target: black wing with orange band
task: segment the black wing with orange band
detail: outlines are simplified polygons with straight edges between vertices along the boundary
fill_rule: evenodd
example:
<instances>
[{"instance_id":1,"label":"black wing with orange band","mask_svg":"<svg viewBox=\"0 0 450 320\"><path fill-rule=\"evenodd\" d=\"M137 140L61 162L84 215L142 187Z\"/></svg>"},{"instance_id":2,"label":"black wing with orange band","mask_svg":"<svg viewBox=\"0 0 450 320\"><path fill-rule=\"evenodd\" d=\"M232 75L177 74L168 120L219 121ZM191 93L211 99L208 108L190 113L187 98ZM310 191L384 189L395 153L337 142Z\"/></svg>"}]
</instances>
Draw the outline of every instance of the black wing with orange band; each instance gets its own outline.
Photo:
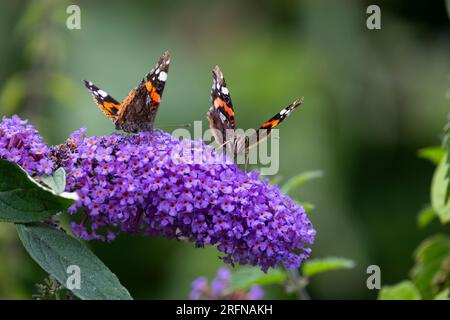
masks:
<instances>
[{"instance_id":1,"label":"black wing with orange band","mask_svg":"<svg viewBox=\"0 0 450 320\"><path fill-rule=\"evenodd\" d=\"M170 54L166 51L152 70L146 75L144 79L146 88L150 98L150 107L157 109L159 106L161 100L168 74L169 67L170 63Z\"/></svg>"},{"instance_id":2,"label":"black wing with orange band","mask_svg":"<svg viewBox=\"0 0 450 320\"><path fill-rule=\"evenodd\" d=\"M263 124L255 133L247 137L241 134L236 136L235 144L235 148L237 154L244 152L247 148L247 150L252 148L265 139L271 134L271 130L279 125L284 120L289 116L292 111L303 103L304 99L302 98L296 100L287 107L282 109L282 110L270 119Z\"/></svg>"},{"instance_id":3,"label":"black wing with orange band","mask_svg":"<svg viewBox=\"0 0 450 320\"><path fill-rule=\"evenodd\" d=\"M114 122L116 121L119 112L121 108L121 104L117 100L112 97L106 92L95 85L91 81L84 81L86 87L90 92L92 96L94 101L99 107L106 116Z\"/></svg>"},{"instance_id":4,"label":"black wing with orange band","mask_svg":"<svg viewBox=\"0 0 450 320\"><path fill-rule=\"evenodd\" d=\"M130 91L130 92L122 104L121 110L119 111L118 118L115 124L117 129L121 129L127 132L132 132L149 131L153 129L155 119L161 100L168 74L170 60L170 56L168 52L165 52L153 69L148 73L136 88Z\"/></svg>"},{"instance_id":5,"label":"black wing with orange band","mask_svg":"<svg viewBox=\"0 0 450 320\"><path fill-rule=\"evenodd\" d=\"M148 131L152 130L167 78L170 61L170 54L165 52L153 69L148 73L135 89L132 89L126 98L120 103L102 90L89 81L85 81L86 86L94 98L94 101L100 108L113 122L118 130L123 130L127 132L133 132Z\"/></svg>"},{"instance_id":6,"label":"black wing with orange band","mask_svg":"<svg viewBox=\"0 0 450 320\"><path fill-rule=\"evenodd\" d=\"M213 69L213 83L211 93L211 106L207 114L214 137L219 145L223 144L228 131L234 132L235 128L235 119L232 101L223 75L218 66Z\"/></svg>"},{"instance_id":7,"label":"black wing with orange band","mask_svg":"<svg viewBox=\"0 0 450 320\"><path fill-rule=\"evenodd\" d=\"M298 99L293 102L287 107L283 109L278 113L270 119L263 124L260 128L260 130L263 129L270 130L278 126L282 121L288 117L293 110L299 106L304 102L304 98L303 97L299 99Z\"/></svg>"},{"instance_id":8,"label":"black wing with orange band","mask_svg":"<svg viewBox=\"0 0 450 320\"><path fill-rule=\"evenodd\" d=\"M213 84L211 94L211 99L212 105L207 114L213 134L217 143L222 146L231 140L234 144L235 152L240 153L257 144L269 136L272 129L276 127L288 117L292 111L303 103L304 98L297 99L263 124L254 134L247 138L244 136L235 132L235 119L233 106L225 80L218 66L213 69ZM232 135L226 135L228 130L232 131Z\"/></svg>"}]
</instances>

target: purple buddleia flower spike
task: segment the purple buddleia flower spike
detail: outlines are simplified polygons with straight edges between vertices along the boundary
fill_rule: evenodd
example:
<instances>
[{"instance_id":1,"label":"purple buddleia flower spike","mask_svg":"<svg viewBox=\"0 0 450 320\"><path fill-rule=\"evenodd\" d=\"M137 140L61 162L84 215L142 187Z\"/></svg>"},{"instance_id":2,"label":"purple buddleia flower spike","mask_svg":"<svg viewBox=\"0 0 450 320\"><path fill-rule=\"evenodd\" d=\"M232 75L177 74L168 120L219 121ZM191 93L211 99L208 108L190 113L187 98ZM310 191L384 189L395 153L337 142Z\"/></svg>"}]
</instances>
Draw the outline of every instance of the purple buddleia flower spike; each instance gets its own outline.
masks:
<instances>
[{"instance_id":1,"label":"purple buddleia flower spike","mask_svg":"<svg viewBox=\"0 0 450 320\"><path fill-rule=\"evenodd\" d=\"M48 146L42 142L42 138L28 121L21 120L18 116L15 115L10 118L3 117L2 121L0 123L0 158L19 164L28 174L35 175L51 174L54 169L54 164L50 156L50 150Z\"/></svg>"},{"instance_id":2,"label":"purple buddleia flower spike","mask_svg":"<svg viewBox=\"0 0 450 320\"><path fill-rule=\"evenodd\" d=\"M282 193L278 186L270 185L267 180L261 180L255 171L246 173L202 141L178 140L167 133L160 131L142 132L134 135L116 134L99 137L86 137L84 128L76 132L64 144L52 148L51 154L35 130L17 117L10 119L4 118L0 126L0 157L16 162L32 174L47 174L58 167L63 166L67 173L66 191L73 191L79 195L79 199L68 211L78 218L70 224L75 235L86 240L98 239L111 241L119 232L136 233L193 241L198 248L207 245L217 246L225 263L258 266L264 271L281 263L288 268L298 268L303 260L309 256L315 233L303 207ZM189 156L200 151L201 158L192 160Z\"/></svg>"}]
</instances>

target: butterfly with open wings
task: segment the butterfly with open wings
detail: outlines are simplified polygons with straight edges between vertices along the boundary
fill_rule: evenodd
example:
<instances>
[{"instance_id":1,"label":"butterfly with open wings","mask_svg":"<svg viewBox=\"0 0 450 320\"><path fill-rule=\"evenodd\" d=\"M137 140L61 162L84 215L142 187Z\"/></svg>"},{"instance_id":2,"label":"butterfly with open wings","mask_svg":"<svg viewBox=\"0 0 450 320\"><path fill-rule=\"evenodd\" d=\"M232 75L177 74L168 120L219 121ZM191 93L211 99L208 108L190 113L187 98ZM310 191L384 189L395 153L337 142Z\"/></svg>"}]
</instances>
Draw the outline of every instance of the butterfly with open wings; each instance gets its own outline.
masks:
<instances>
[{"instance_id":1,"label":"butterfly with open wings","mask_svg":"<svg viewBox=\"0 0 450 320\"><path fill-rule=\"evenodd\" d=\"M94 101L108 118L115 124L117 130L122 130L126 132L133 133L153 130L154 123L166 81L170 62L170 54L165 52L153 69L148 73L135 89L132 89L126 98L120 103L115 99L89 81L85 81L85 85L88 89L93 97Z\"/></svg>"},{"instance_id":2,"label":"butterfly with open wings","mask_svg":"<svg viewBox=\"0 0 450 320\"><path fill-rule=\"evenodd\" d=\"M234 110L228 89L223 75L218 66L213 69L213 84L211 94L211 101L212 105L207 114L211 129L216 141L219 146L230 144L235 155L246 152L269 136L272 129L276 127L285 119L289 116L292 111L303 103L304 97L296 100L267 121L258 129L254 133L249 136L242 134L236 132Z\"/></svg>"}]
</instances>

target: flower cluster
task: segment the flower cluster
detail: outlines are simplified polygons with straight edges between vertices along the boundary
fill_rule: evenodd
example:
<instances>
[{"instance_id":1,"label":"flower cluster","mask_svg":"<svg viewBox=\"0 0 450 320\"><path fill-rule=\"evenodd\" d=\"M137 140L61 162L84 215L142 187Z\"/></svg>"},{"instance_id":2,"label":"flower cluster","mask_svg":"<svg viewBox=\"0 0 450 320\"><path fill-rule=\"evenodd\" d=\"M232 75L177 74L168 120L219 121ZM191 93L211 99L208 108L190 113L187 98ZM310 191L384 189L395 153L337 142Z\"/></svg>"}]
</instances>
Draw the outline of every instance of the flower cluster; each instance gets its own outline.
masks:
<instances>
[{"instance_id":1,"label":"flower cluster","mask_svg":"<svg viewBox=\"0 0 450 320\"><path fill-rule=\"evenodd\" d=\"M267 179L261 180L256 172L245 173L201 141L179 140L162 131L142 132L134 135L116 134L100 137L86 137L85 130L78 130L68 139L66 144L52 148L51 156L35 131L17 118L2 120L1 151L3 156L24 166L35 173L50 173L52 167L64 167L67 173L66 191L76 191L80 199L68 210L77 221L71 224L73 233L83 239L113 240L118 232L139 233L193 241L197 247L212 245L217 247L226 263L258 265L263 271L280 263L289 268L297 268L310 252L308 245L313 243L315 232L303 208L281 192L277 186L270 185ZM27 150L21 157L10 156L13 144L17 150ZM198 154L202 155L193 162L185 156L191 152Z\"/></svg>"},{"instance_id":2,"label":"flower cluster","mask_svg":"<svg viewBox=\"0 0 450 320\"><path fill-rule=\"evenodd\" d=\"M204 277L199 277L192 282L192 289L189 296L190 300L218 300L222 299L233 300L260 300L264 297L264 292L260 286L256 285L252 286L248 292L239 290L227 293L226 290L229 287L231 278L231 272L226 268L219 268L216 278L212 280L210 287L208 284L208 280Z\"/></svg>"},{"instance_id":3,"label":"flower cluster","mask_svg":"<svg viewBox=\"0 0 450 320\"><path fill-rule=\"evenodd\" d=\"M22 120L17 116L15 115L11 118L3 117L2 121L0 124L0 159L4 159L18 164L30 174L39 175L47 174L48 175L52 173L54 166L54 164L50 157L50 150L46 144L42 142L42 138L34 128L26 121Z\"/></svg>"}]
</instances>

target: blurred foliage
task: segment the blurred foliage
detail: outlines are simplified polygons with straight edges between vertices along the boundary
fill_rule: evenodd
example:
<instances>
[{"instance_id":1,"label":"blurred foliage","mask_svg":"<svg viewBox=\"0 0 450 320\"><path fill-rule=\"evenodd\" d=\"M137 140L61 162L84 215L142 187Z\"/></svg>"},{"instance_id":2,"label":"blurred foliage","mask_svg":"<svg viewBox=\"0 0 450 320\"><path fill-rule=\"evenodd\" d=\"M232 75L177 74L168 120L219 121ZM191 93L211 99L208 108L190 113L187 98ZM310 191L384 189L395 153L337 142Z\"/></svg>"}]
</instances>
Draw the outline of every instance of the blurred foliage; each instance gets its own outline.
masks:
<instances>
[{"instance_id":1,"label":"blurred foliage","mask_svg":"<svg viewBox=\"0 0 450 320\"><path fill-rule=\"evenodd\" d=\"M323 176L323 173L320 171L308 171L310 172L305 172L295 176L291 178L282 186L281 191L286 194L288 194L305 183L313 179L319 178Z\"/></svg>"},{"instance_id":2,"label":"blurred foliage","mask_svg":"<svg viewBox=\"0 0 450 320\"><path fill-rule=\"evenodd\" d=\"M418 156L422 158L426 159L432 162L433 164L438 165L444 157L445 155L445 151L442 147L438 146L434 146L434 147L423 148L418 151Z\"/></svg>"},{"instance_id":3,"label":"blurred foliage","mask_svg":"<svg viewBox=\"0 0 450 320\"><path fill-rule=\"evenodd\" d=\"M256 268L242 267L235 271L232 276L230 285L227 289L227 292L231 292L239 290L245 290L250 288L254 285L259 285L264 286L283 283L287 280L287 273L277 269L272 269L265 273L260 270Z\"/></svg>"},{"instance_id":4,"label":"blurred foliage","mask_svg":"<svg viewBox=\"0 0 450 320\"><path fill-rule=\"evenodd\" d=\"M415 253L415 264L411 272L411 279L392 286L383 286L378 298L383 300L416 299L449 299L448 293L450 286L450 239L442 235L438 235L425 240L420 244Z\"/></svg>"},{"instance_id":5,"label":"blurred foliage","mask_svg":"<svg viewBox=\"0 0 450 320\"><path fill-rule=\"evenodd\" d=\"M424 228L430 224L430 223L437 215L436 211L432 208L431 207L427 207L425 208L419 212L417 220L418 227L420 228Z\"/></svg>"},{"instance_id":6,"label":"blurred foliage","mask_svg":"<svg viewBox=\"0 0 450 320\"><path fill-rule=\"evenodd\" d=\"M450 241L448 237L444 236L436 236L422 242L416 251L415 256L416 262L411 274L415 284L420 291L424 299L429 299L450 286Z\"/></svg>"},{"instance_id":7,"label":"blurred foliage","mask_svg":"<svg viewBox=\"0 0 450 320\"><path fill-rule=\"evenodd\" d=\"M311 259L305 262L301 272L305 276L310 277L317 274L329 271L343 269L350 269L354 267L355 263L351 260L343 258L335 257L328 257L330 258L318 259Z\"/></svg>"},{"instance_id":8,"label":"blurred foliage","mask_svg":"<svg viewBox=\"0 0 450 320\"><path fill-rule=\"evenodd\" d=\"M400 283L392 286L386 286L380 291L379 296L379 300L420 300L420 293L411 281L404 281Z\"/></svg>"},{"instance_id":9,"label":"blurred foliage","mask_svg":"<svg viewBox=\"0 0 450 320\"><path fill-rule=\"evenodd\" d=\"M431 189L431 200L432 206L442 223L446 223L450 221L450 202L448 202L448 198L449 182L448 172L450 169L448 161L446 155L441 161L437 168L433 177Z\"/></svg>"},{"instance_id":10,"label":"blurred foliage","mask_svg":"<svg viewBox=\"0 0 450 320\"><path fill-rule=\"evenodd\" d=\"M39 115L38 120L47 125L49 124L46 118L47 104L53 102L60 106L66 106L68 100L75 98L74 89L75 85L67 74L59 71L66 58L65 45L66 40L64 31L65 25L60 23L67 18L65 11L61 10L69 5L69 1L47 0L42 1L31 1L23 6L23 10L15 22L9 35L20 43L19 57L22 66L13 72L5 79L0 92L0 101L3 114L8 116L19 113L23 115Z\"/></svg>"},{"instance_id":11,"label":"blurred foliage","mask_svg":"<svg viewBox=\"0 0 450 320\"><path fill-rule=\"evenodd\" d=\"M429 182L434 169L428 162L413 157L419 148L439 143L439 132L448 111L448 102L444 97L448 89L449 24L444 1L378 1L382 11L382 30L370 31L365 27L367 1L285 0L211 2L205 0L189 2L136 1L134 5L120 1L72 1L81 7L82 30L65 29L67 1L46 0L42 1L0 1L0 38L0 111L3 116L17 112L36 126L50 144L61 143L72 132L82 126L87 126L89 135L110 133L114 128L93 103L82 84L83 79L92 80L117 98L126 96L164 51L169 50L173 57L169 78L157 119L157 126L170 131L165 125L203 120L208 109L212 67L219 63L227 80L234 101L238 127L249 128L258 126L282 106L299 96L305 96L305 104L281 125L280 174L284 181L300 172L320 167L327 176L290 195L295 199L312 201L316 207L310 216L318 233L312 257L343 256L357 262L354 269L320 274L310 280L308 288L312 298L376 298L378 292L366 289L366 265L376 264L381 267L383 284L396 283L404 279L412 264L411 253L420 241L437 232L448 234L449 224L441 226L436 218L431 220L426 228L418 229L412 214L429 203ZM190 244L173 242L160 239L121 236L111 244L92 242L90 246L136 298L184 298L188 296L191 280L200 275L212 276L221 263L214 248L196 249ZM0 298L30 298L35 289L34 281L46 275L26 256L10 226L0 225ZM287 298L285 291L272 286L267 298Z\"/></svg>"},{"instance_id":12,"label":"blurred foliage","mask_svg":"<svg viewBox=\"0 0 450 320\"><path fill-rule=\"evenodd\" d=\"M449 295L450 283L450 238L446 235L439 234L430 237L424 240L415 251L414 256L415 263L413 268L410 273L411 279L392 286L384 286L380 292L378 298L384 300L395 299L393 300L404 299L410 300L427 299L434 299L443 300L450 299ZM424 209L419 213L417 221L420 228L427 227L435 217L439 218L440 222L444 225L450 221L450 204L448 201L448 193L450 182L448 175L449 167L448 159L449 153L448 131L443 138L443 148L433 147L421 149L418 156L432 161L437 167L433 176L431 187L431 199L432 207L428 207Z\"/></svg>"}]
</instances>

